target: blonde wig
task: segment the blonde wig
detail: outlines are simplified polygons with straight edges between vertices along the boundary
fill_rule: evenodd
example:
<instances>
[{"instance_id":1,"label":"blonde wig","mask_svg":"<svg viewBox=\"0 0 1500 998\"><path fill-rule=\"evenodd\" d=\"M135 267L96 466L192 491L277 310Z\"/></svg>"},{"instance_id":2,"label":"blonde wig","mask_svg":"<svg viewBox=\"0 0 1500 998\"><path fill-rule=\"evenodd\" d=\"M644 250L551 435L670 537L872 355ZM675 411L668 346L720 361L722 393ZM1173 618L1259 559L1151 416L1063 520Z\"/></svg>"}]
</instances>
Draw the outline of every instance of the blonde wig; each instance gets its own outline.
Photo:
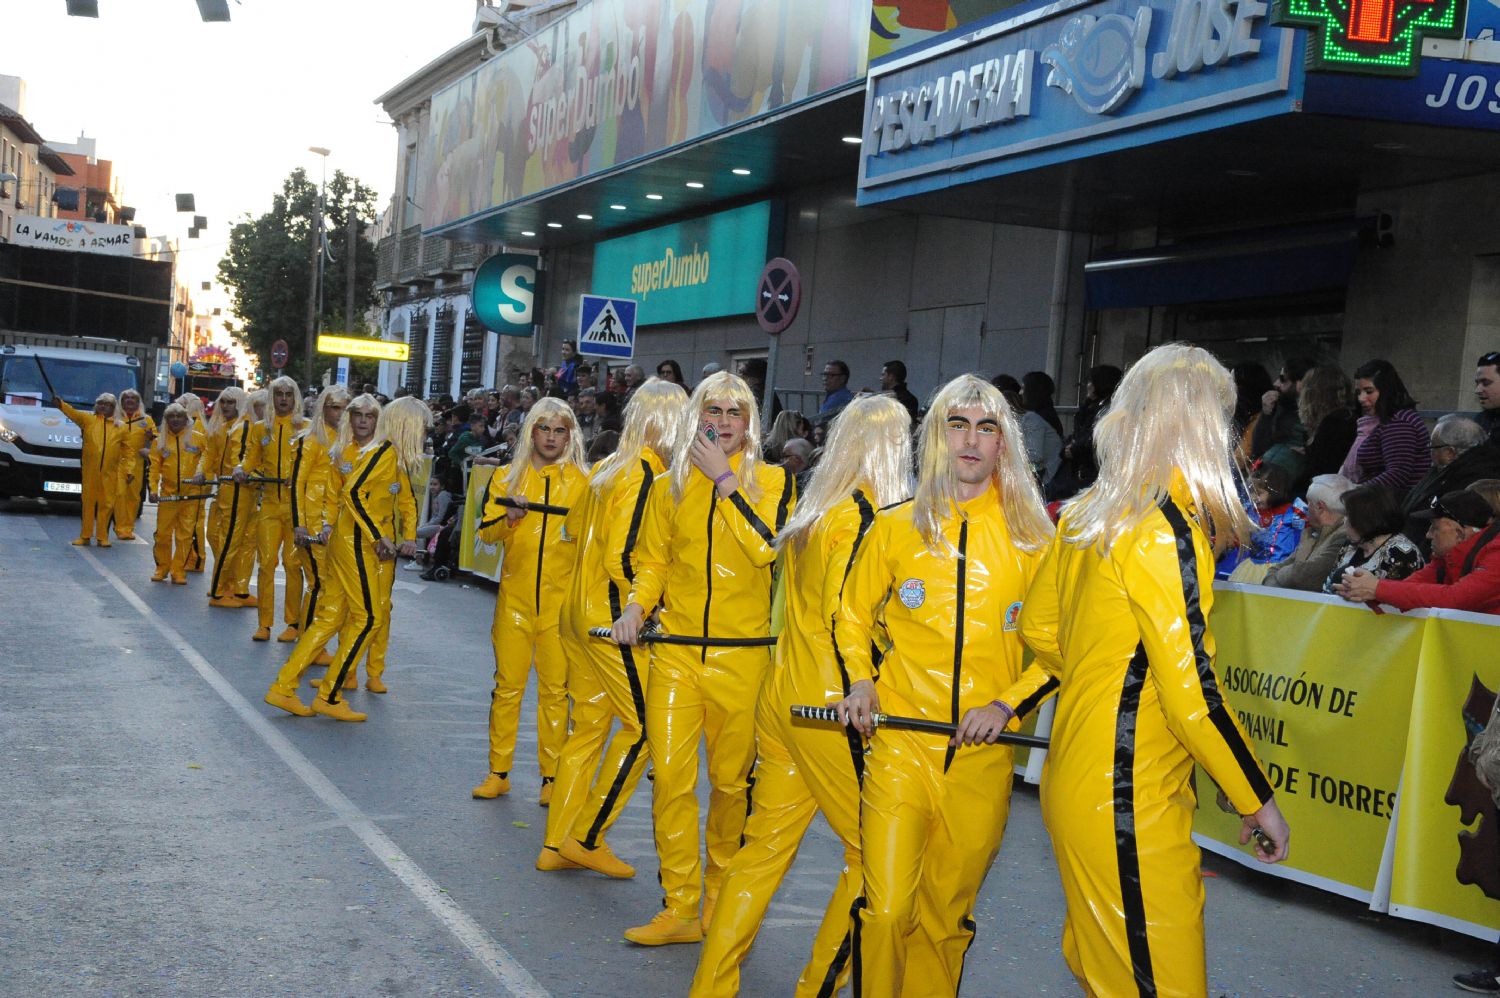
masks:
<instances>
[{"instance_id":1,"label":"blonde wig","mask_svg":"<svg viewBox=\"0 0 1500 998\"><path fill-rule=\"evenodd\" d=\"M721 371L710 376L697 386L683 414L683 423L672 457L670 474L674 499L681 500L693 468L688 452L701 425L703 410L713 401L728 402L738 407L746 418L746 429L743 440L742 460L737 477L741 487L752 502L761 498L756 471L761 458L761 424L756 399L745 381L732 373Z\"/></svg>"},{"instance_id":2,"label":"blonde wig","mask_svg":"<svg viewBox=\"0 0 1500 998\"><path fill-rule=\"evenodd\" d=\"M867 489L870 502L879 509L909 498L913 489L910 415L904 406L889 396L862 396L849 403L834 419L824 447L824 455L812 475L806 492L798 498L794 513L776 539L778 550L790 545L801 551L818 523L834 505L850 497L856 489Z\"/></svg>"},{"instance_id":3,"label":"blonde wig","mask_svg":"<svg viewBox=\"0 0 1500 998\"><path fill-rule=\"evenodd\" d=\"M323 389L318 395L313 403L312 414L300 436L310 436L326 449L330 448L333 442L332 437L336 437L337 429L330 430L324 417L325 409L330 402L336 402L347 405L350 399L350 394L347 388L340 384L332 384Z\"/></svg>"},{"instance_id":4,"label":"blonde wig","mask_svg":"<svg viewBox=\"0 0 1500 998\"><path fill-rule=\"evenodd\" d=\"M119 409L123 414L124 406L124 402L127 397L135 398L137 405L136 409L137 413L141 413L143 408L143 402L141 394L135 388L128 388L119 393Z\"/></svg>"},{"instance_id":5,"label":"blonde wig","mask_svg":"<svg viewBox=\"0 0 1500 998\"><path fill-rule=\"evenodd\" d=\"M372 395L363 393L349 401L341 419L339 429L330 453L335 458L340 457L347 448L363 446L356 444L350 419L350 413L356 411L379 414L381 410L380 402ZM370 444L380 440L380 425L378 420Z\"/></svg>"},{"instance_id":6,"label":"blonde wig","mask_svg":"<svg viewBox=\"0 0 1500 998\"><path fill-rule=\"evenodd\" d=\"M266 396L265 423L270 426L275 417L275 413L273 393L279 387L286 387L292 391L294 403L291 412L291 416L294 426L302 427L304 417L302 416L303 398L300 387L294 378L287 376L280 376L271 381L265 389Z\"/></svg>"},{"instance_id":7,"label":"blonde wig","mask_svg":"<svg viewBox=\"0 0 1500 998\"><path fill-rule=\"evenodd\" d=\"M519 431L515 450L504 485L505 494L514 495L520 492L522 480L531 467L533 430L540 421L555 418L565 423L570 430L568 443L557 463L563 465L572 464L581 471L587 472L581 436L573 410L563 400L547 396L537 400L528 413Z\"/></svg>"},{"instance_id":8,"label":"blonde wig","mask_svg":"<svg viewBox=\"0 0 1500 998\"><path fill-rule=\"evenodd\" d=\"M1094 436L1100 471L1095 483L1067 505L1064 541L1077 546L1093 546L1105 554L1116 537L1139 523L1167 497L1175 475L1181 473L1204 528L1219 550L1235 539L1247 541L1252 527L1238 495L1231 458L1237 441L1231 424L1237 394L1230 372L1206 350L1186 344L1166 344L1153 350L1129 368L1114 395L1109 410L1097 421Z\"/></svg>"},{"instance_id":9,"label":"blonde wig","mask_svg":"<svg viewBox=\"0 0 1500 998\"><path fill-rule=\"evenodd\" d=\"M98 395L94 402L95 407L102 402L108 402L113 408L113 413L109 418L111 422L118 426L123 425L123 419L121 413L121 408L116 397L113 393L103 392Z\"/></svg>"},{"instance_id":10,"label":"blonde wig","mask_svg":"<svg viewBox=\"0 0 1500 998\"><path fill-rule=\"evenodd\" d=\"M204 407L202 399L192 392L186 392L173 401L183 406L192 421L202 423L203 419Z\"/></svg>"},{"instance_id":11,"label":"blonde wig","mask_svg":"<svg viewBox=\"0 0 1500 998\"><path fill-rule=\"evenodd\" d=\"M160 453L164 456L168 453L168 444L173 435L167 425L167 419L176 415L183 415L188 421L181 435L190 439L194 428L194 423L187 409L182 403L174 401L166 406L163 412L161 424L155 445Z\"/></svg>"},{"instance_id":12,"label":"blonde wig","mask_svg":"<svg viewBox=\"0 0 1500 998\"><path fill-rule=\"evenodd\" d=\"M993 478L1013 544L1025 551L1037 551L1049 543L1054 531L1031 469L1017 418L999 389L974 375L966 374L953 379L936 393L918 431L920 464L912 511L914 525L929 549L935 552L951 548L942 531L944 521L953 515L959 501L959 481L946 434L950 414L959 409L980 408L984 417L995 420L1000 429L1002 444Z\"/></svg>"},{"instance_id":13,"label":"blonde wig","mask_svg":"<svg viewBox=\"0 0 1500 998\"><path fill-rule=\"evenodd\" d=\"M226 430L235 423L250 416L250 407L248 401L248 394L240 386L230 386L221 391L214 407L207 429L210 435ZM236 414L233 420L225 420L220 402L225 399L235 402Z\"/></svg>"},{"instance_id":14,"label":"blonde wig","mask_svg":"<svg viewBox=\"0 0 1500 998\"><path fill-rule=\"evenodd\" d=\"M419 399L409 396L392 401L381 410L376 429L376 439L390 442L395 450L402 469L409 477L418 471L424 458L426 438L432 424L432 411Z\"/></svg>"},{"instance_id":15,"label":"blonde wig","mask_svg":"<svg viewBox=\"0 0 1500 998\"><path fill-rule=\"evenodd\" d=\"M684 425L683 414L689 398L683 386L652 376L638 388L625 408L620 438L615 451L596 466L590 478L590 487L600 495L622 471L638 462L643 451L650 447L666 460L673 454Z\"/></svg>"}]
</instances>

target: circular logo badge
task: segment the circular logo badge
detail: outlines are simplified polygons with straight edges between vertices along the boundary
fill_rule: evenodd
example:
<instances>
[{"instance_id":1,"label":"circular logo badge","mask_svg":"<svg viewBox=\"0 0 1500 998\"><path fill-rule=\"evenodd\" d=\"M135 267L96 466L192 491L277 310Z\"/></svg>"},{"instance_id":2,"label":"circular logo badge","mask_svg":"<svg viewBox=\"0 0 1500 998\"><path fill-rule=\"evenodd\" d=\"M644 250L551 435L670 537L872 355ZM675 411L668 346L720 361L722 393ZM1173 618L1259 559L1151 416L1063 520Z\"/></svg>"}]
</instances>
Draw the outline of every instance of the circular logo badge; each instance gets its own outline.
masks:
<instances>
[{"instance_id":1,"label":"circular logo badge","mask_svg":"<svg viewBox=\"0 0 1500 998\"><path fill-rule=\"evenodd\" d=\"M908 579L902 583L896 593L901 603L909 609L917 609L925 603L925 585L923 581L918 579Z\"/></svg>"},{"instance_id":2,"label":"circular logo badge","mask_svg":"<svg viewBox=\"0 0 1500 998\"><path fill-rule=\"evenodd\" d=\"M340 471L344 474L348 474L352 472L354 466L349 462L344 462L339 465Z\"/></svg>"},{"instance_id":3,"label":"circular logo badge","mask_svg":"<svg viewBox=\"0 0 1500 998\"><path fill-rule=\"evenodd\" d=\"M399 483L392 483L389 487L390 494L395 495L399 494L401 490L401 487Z\"/></svg>"}]
</instances>

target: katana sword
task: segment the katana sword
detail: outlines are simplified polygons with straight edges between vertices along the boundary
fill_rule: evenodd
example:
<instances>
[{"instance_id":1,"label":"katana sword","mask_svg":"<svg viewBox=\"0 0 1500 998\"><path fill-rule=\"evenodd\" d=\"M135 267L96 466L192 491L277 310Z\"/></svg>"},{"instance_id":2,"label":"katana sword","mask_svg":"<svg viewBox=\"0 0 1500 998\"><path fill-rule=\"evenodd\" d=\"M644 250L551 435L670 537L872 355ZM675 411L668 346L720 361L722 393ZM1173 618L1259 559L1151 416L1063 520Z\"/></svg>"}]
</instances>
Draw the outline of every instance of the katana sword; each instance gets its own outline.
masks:
<instances>
[{"instance_id":1,"label":"katana sword","mask_svg":"<svg viewBox=\"0 0 1500 998\"><path fill-rule=\"evenodd\" d=\"M655 631L644 631L637 637L640 644L662 644L698 647L767 647L774 646L778 639L774 637L754 638L725 638L671 635ZM613 640L612 630L608 628L590 628L588 634L593 637Z\"/></svg>"},{"instance_id":2,"label":"katana sword","mask_svg":"<svg viewBox=\"0 0 1500 998\"><path fill-rule=\"evenodd\" d=\"M570 507L528 502L525 506L510 497L500 497L489 501L494 504L503 507L513 509L521 509L554 515L565 516L569 514ZM498 517L487 520L483 520L479 525L481 529L500 523L505 517Z\"/></svg>"},{"instance_id":3,"label":"katana sword","mask_svg":"<svg viewBox=\"0 0 1500 998\"><path fill-rule=\"evenodd\" d=\"M261 484L270 484L281 485L288 484L286 480L278 478L261 476L247 476L243 482L239 482L232 476L224 476L216 479L217 482L223 484L238 484L242 485Z\"/></svg>"},{"instance_id":4,"label":"katana sword","mask_svg":"<svg viewBox=\"0 0 1500 998\"><path fill-rule=\"evenodd\" d=\"M956 723L877 713L872 716L875 727L886 727L896 730L908 730L945 735L952 738L957 732L958 727ZM842 724L835 708L806 705L791 705L791 717ZM1000 732L996 737L997 742L1034 748L1047 749L1050 743L1046 737L1009 732Z\"/></svg>"},{"instance_id":5,"label":"katana sword","mask_svg":"<svg viewBox=\"0 0 1500 998\"><path fill-rule=\"evenodd\" d=\"M157 502L161 503L183 501L196 501L209 499L214 497L216 493L210 492L205 493L188 494L173 496L160 496Z\"/></svg>"}]
</instances>

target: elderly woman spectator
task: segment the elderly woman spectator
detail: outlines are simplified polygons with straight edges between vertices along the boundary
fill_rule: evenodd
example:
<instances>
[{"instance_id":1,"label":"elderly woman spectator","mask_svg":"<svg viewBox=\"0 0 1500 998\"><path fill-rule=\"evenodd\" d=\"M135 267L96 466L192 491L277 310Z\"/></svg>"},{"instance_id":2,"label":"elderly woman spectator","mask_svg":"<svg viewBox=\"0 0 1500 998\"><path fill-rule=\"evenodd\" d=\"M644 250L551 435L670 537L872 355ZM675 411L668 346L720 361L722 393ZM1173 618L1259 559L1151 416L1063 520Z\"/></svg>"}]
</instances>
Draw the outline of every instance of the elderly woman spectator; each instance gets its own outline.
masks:
<instances>
[{"instance_id":1,"label":"elderly woman spectator","mask_svg":"<svg viewBox=\"0 0 1500 998\"><path fill-rule=\"evenodd\" d=\"M1417 411L1417 403L1410 395L1395 368L1388 361L1377 359L1363 365L1354 372L1356 397L1364 415L1376 417L1376 424L1368 436L1358 443L1356 451L1357 480L1360 484L1381 485L1394 489L1399 498L1421 481L1432 464L1427 427Z\"/></svg>"},{"instance_id":2,"label":"elderly woman spectator","mask_svg":"<svg viewBox=\"0 0 1500 998\"><path fill-rule=\"evenodd\" d=\"M1322 587L1323 592L1333 594L1346 573L1354 569L1360 569L1378 578L1403 579L1421 568L1425 560L1417 546L1401 532L1405 520L1394 494L1387 488L1377 485L1364 485L1350 490L1344 494L1346 542Z\"/></svg>"},{"instance_id":3,"label":"elderly woman spectator","mask_svg":"<svg viewBox=\"0 0 1500 998\"><path fill-rule=\"evenodd\" d=\"M1500 448L1490 443L1488 433L1471 417L1461 414L1450 414L1440 418L1431 432L1430 451L1433 463L1432 469L1408 494L1402 508L1406 517L1405 534L1419 545L1426 555L1429 551L1426 537L1431 519L1423 515L1434 498L1448 492L1464 489L1478 480L1500 477Z\"/></svg>"},{"instance_id":4,"label":"elderly woman spectator","mask_svg":"<svg viewBox=\"0 0 1500 998\"><path fill-rule=\"evenodd\" d=\"M1300 384L1297 405L1299 418L1310 434L1305 447L1304 478L1298 483L1299 491L1305 491L1308 483L1316 476L1338 473L1355 440L1356 434L1356 421L1353 409L1353 389L1350 380L1337 365L1322 365L1307 371Z\"/></svg>"},{"instance_id":5,"label":"elderly woman spectator","mask_svg":"<svg viewBox=\"0 0 1500 998\"><path fill-rule=\"evenodd\" d=\"M1314 592L1320 592L1341 553L1345 540L1345 512L1344 497L1354 486L1341 475L1323 474L1315 477L1307 491L1306 506L1306 526L1296 549L1290 558L1270 567L1262 582L1268 586Z\"/></svg>"}]
</instances>

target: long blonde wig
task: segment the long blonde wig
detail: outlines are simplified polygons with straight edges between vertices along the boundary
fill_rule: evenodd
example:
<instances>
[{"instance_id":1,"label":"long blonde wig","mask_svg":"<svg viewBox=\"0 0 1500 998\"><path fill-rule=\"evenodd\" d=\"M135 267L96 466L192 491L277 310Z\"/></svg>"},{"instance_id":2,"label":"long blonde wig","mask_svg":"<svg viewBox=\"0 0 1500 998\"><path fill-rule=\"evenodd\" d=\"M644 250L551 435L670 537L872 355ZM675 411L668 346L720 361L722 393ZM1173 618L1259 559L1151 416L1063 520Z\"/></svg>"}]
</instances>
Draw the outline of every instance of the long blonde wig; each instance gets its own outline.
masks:
<instances>
[{"instance_id":1,"label":"long blonde wig","mask_svg":"<svg viewBox=\"0 0 1500 998\"><path fill-rule=\"evenodd\" d=\"M380 413L381 405L374 396L366 393L355 397L349 401L341 419L338 432L330 453L336 460L352 445L356 446L350 418L351 411ZM380 424L378 420L370 444L380 441Z\"/></svg>"},{"instance_id":2,"label":"long blonde wig","mask_svg":"<svg viewBox=\"0 0 1500 998\"><path fill-rule=\"evenodd\" d=\"M136 400L137 406L136 411L138 416L145 415L143 401L140 392L133 388L127 388L119 393L119 400L118 413L123 421L124 406L124 402L127 396L132 397Z\"/></svg>"},{"instance_id":3,"label":"long blonde wig","mask_svg":"<svg viewBox=\"0 0 1500 998\"><path fill-rule=\"evenodd\" d=\"M793 515L775 540L779 550L790 544L797 550L802 550L815 527L832 507L850 497L857 488L870 489L869 499L878 509L911 497L913 487L910 415L904 406L888 396L862 396L849 403L833 420L820 461L813 473L806 492L799 496Z\"/></svg>"},{"instance_id":4,"label":"long blonde wig","mask_svg":"<svg viewBox=\"0 0 1500 998\"><path fill-rule=\"evenodd\" d=\"M272 425L276 415L274 405L274 391L279 387L287 387L291 389L294 401L291 416L294 425L300 428L303 423L302 409L303 405L303 397L300 387L295 379L288 376L280 376L271 381L264 390L266 394L266 402L265 415L262 421L268 426Z\"/></svg>"},{"instance_id":5,"label":"long blonde wig","mask_svg":"<svg viewBox=\"0 0 1500 998\"><path fill-rule=\"evenodd\" d=\"M432 413L426 404L414 397L407 396L391 402L382 409L376 426L376 438L390 442L395 450L401 467L409 477L419 470L425 454L425 441L432 424Z\"/></svg>"},{"instance_id":6,"label":"long blonde wig","mask_svg":"<svg viewBox=\"0 0 1500 998\"><path fill-rule=\"evenodd\" d=\"M947 439L947 425L951 412L967 408L979 408L985 417L994 420L1000 429L1002 444L993 478L1013 544L1025 551L1036 551L1048 544L1055 533L1032 472L1017 419L999 389L972 374L962 374L937 391L919 429L920 464L912 511L914 525L931 551L944 551L951 547L943 534L943 523L957 510L960 480Z\"/></svg>"},{"instance_id":7,"label":"long blonde wig","mask_svg":"<svg viewBox=\"0 0 1500 998\"><path fill-rule=\"evenodd\" d=\"M672 456L685 423L683 415L689 399L684 387L652 376L638 388L625 408L619 442L614 452L599 462L591 474L590 485L596 494L602 494L620 473L637 462L645 449L653 449L666 460Z\"/></svg>"},{"instance_id":8,"label":"long blonde wig","mask_svg":"<svg viewBox=\"0 0 1500 998\"><path fill-rule=\"evenodd\" d=\"M162 421L155 445L161 455L165 456L169 450L168 445L173 435L167 425L167 418L180 414L188 419L181 436L190 439L194 428L194 424L186 408L182 403L174 401L166 406L162 415Z\"/></svg>"},{"instance_id":9,"label":"long blonde wig","mask_svg":"<svg viewBox=\"0 0 1500 998\"><path fill-rule=\"evenodd\" d=\"M175 404L183 405L191 421L201 423L203 422L204 405L202 399L194 393L186 392L174 400Z\"/></svg>"},{"instance_id":10,"label":"long blonde wig","mask_svg":"<svg viewBox=\"0 0 1500 998\"><path fill-rule=\"evenodd\" d=\"M250 418L251 413L247 393L240 386L230 386L220 392L207 427L207 432L211 435L226 429L242 419ZM225 420L220 402L227 398L235 403L236 413L234 420Z\"/></svg>"},{"instance_id":11,"label":"long blonde wig","mask_svg":"<svg viewBox=\"0 0 1500 998\"><path fill-rule=\"evenodd\" d=\"M299 436L310 436L327 450L333 443L332 437L336 437L337 431L336 427L331 433L324 417L325 408L330 402L349 403L350 393L344 385L332 384L323 389L316 398L313 405L311 417Z\"/></svg>"},{"instance_id":12,"label":"long blonde wig","mask_svg":"<svg viewBox=\"0 0 1500 998\"><path fill-rule=\"evenodd\" d=\"M1247 541L1252 527L1238 495L1231 456L1237 443L1231 422L1237 394L1230 372L1206 350L1186 344L1166 344L1151 351L1127 370L1106 413L1095 424L1094 439L1100 470L1096 482L1066 506L1064 541L1077 546L1092 546L1106 554L1115 538L1141 521L1167 497L1175 475L1180 473L1200 516L1201 524L1219 549L1234 540Z\"/></svg>"},{"instance_id":13,"label":"long blonde wig","mask_svg":"<svg viewBox=\"0 0 1500 998\"><path fill-rule=\"evenodd\" d=\"M263 387L248 394L249 407L245 414L247 419L257 422L267 422L268 414L271 410L269 391Z\"/></svg>"},{"instance_id":14,"label":"long blonde wig","mask_svg":"<svg viewBox=\"0 0 1500 998\"><path fill-rule=\"evenodd\" d=\"M96 398L93 405L97 406L101 402L107 402L113 406L113 412L112 416L108 417L111 422L118 426L123 426L123 420L121 412L121 407L115 394L107 392L102 392Z\"/></svg>"},{"instance_id":15,"label":"long blonde wig","mask_svg":"<svg viewBox=\"0 0 1500 998\"><path fill-rule=\"evenodd\" d=\"M742 460L737 477L741 487L752 502L761 498L756 471L761 458L761 423L756 399L745 381L733 373L722 371L709 376L696 387L682 416L683 424L673 452L670 472L674 499L681 500L693 468L688 452L702 422L702 412L711 401L730 402L737 406L746 418L746 429L743 440Z\"/></svg>"},{"instance_id":16,"label":"long blonde wig","mask_svg":"<svg viewBox=\"0 0 1500 998\"><path fill-rule=\"evenodd\" d=\"M569 440L557 463L561 465L572 464L582 472L587 470L581 437L576 418L572 410L563 400L551 397L537 399L528 413L518 433L516 448L504 484L505 493L512 495L519 493L523 479L530 469L533 450L532 436L535 427L541 420L556 418L565 423L570 429Z\"/></svg>"}]
</instances>

